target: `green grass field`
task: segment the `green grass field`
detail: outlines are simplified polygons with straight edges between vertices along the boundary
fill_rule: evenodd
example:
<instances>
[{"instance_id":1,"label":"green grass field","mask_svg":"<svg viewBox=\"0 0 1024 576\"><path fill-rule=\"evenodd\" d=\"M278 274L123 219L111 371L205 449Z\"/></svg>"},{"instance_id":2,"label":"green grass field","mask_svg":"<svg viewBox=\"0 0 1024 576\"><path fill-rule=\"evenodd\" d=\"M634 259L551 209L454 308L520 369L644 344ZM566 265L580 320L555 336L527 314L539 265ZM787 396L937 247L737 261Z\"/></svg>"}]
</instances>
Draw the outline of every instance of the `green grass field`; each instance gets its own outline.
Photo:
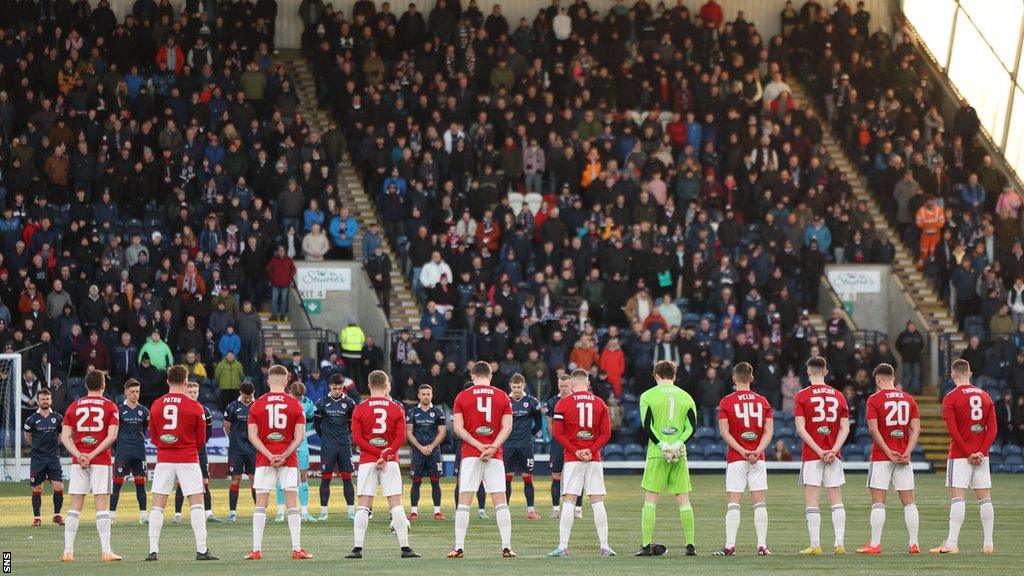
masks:
<instances>
[{"instance_id":1,"label":"green grass field","mask_svg":"<svg viewBox=\"0 0 1024 576\"><path fill-rule=\"evenodd\" d=\"M844 557L800 558L794 554L807 543L802 496L793 474L772 475L769 498L769 545L775 555L769 558L755 557L752 512L745 502L736 558L717 558L710 555L723 544L725 507L722 475L695 475L692 499L696 515L698 558L682 558L681 531L675 504L666 499L660 507L655 539L669 545L667 558L635 558L631 555L639 545L641 493L638 476L608 476L611 545L621 555L606 560L597 556L597 538L588 507L575 526L568 559L549 559L544 556L557 544L557 520L549 520L548 478L538 478L539 521L527 521L521 490L513 499L513 542L519 559L500 560L496 523L472 518L465 561L449 561L444 558L453 540L451 481L445 482L444 501L447 523L422 518L413 524L411 544L424 558L417 560L399 560L396 540L389 533L386 514L378 514L371 522L363 561L343 560L352 545L352 533L336 481L330 522L303 525L303 545L318 557L301 565L290 561L288 527L269 521L264 544L265 560L258 564L261 574L284 574L290 571L334 573L357 569L383 575L436 573L486 575L508 569L546 574L621 574L642 572L646 575L677 574L684 570L703 575L751 574L755 570L774 573L891 574L922 573L941 574L968 573L990 576L1024 574L1024 476L995 477L996 556L981 555L981 528L976 506L970 498L960 541L961 555L953 557L910 556L905 553L906 535L901 507L892 493L883 545L887 553L879 558L850 555ZM123 563L101 565L91 503L87 505L77 540L75 565L60 564L64 529L52 524L32 528L28 485L0 485L0 550L13 553L13 574L162 574L223 574L250 567L241 559L251 546L251 501L243 490L239 524L209 524L210 549L223 559L215 564L194 562L194 542L187 518L181 525L165 524L161 545L161 560L153 565L140 562L148 551L147 527L138 525L134 492L129 485L123 493L119 518L113 529L113 549L125 558ZM941 476L921 474L917 479L922 549L938 545L946 535L948 506ZM846 495L847 521L846 546L851 551L868 540L868 497L863 474L849 474ZM227 499L226 483L215 483L215 512L222 518L226 517ZM834 539L829 515L823 505L822 542L829 550ZM314 512L319 509L315 484L311 489ZM430 511L428 488L420 510ZM49 490L44 495L44 514L50 505Z\"/></svg>"}]
</instances>

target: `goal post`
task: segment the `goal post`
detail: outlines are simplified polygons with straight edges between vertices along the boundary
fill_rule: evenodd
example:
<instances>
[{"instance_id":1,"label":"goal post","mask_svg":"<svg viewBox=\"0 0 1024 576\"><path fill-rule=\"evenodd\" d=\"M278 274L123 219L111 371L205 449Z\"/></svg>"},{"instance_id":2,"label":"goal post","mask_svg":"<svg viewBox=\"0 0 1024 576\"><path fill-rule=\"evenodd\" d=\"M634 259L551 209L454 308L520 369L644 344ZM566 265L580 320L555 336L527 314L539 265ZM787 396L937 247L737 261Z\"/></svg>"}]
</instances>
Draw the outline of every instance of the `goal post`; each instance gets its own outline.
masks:
<instances>
[{"instance_id":1,"label":"goal post","mask_svg":"<svg viewBox=\"0 0 1024 576\"><path fill-rule=\"evenodd\" d=\"M23 441L22 424L23 420L22 405L22 354L8 354L0 354L0 416L3 420L0 428L0 482L18 482L28 477L23 471Z\"/></svg>"}]
</instances>

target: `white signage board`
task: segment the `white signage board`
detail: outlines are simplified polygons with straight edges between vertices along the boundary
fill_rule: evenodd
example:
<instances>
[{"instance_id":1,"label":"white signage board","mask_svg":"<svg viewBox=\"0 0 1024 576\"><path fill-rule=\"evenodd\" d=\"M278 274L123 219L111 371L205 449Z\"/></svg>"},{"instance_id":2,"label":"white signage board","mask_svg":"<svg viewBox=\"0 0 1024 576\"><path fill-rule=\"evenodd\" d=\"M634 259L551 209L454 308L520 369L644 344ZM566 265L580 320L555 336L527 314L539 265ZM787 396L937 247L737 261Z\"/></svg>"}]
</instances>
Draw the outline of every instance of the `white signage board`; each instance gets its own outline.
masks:
<instances>
[{"instance_id":1,"label":"white signage board","mask_svg":"<svg viewBox=\"0 0 1024 576\"><path fill-rule=\"evenodd\" d=\"M351 278L351 270L347 268L333 268L299 267L297 271L296 280L297 290L305 297L308 292L312 298L326 298L326 292L333 291L351 291L352 287Z\"/></svg>"},{"instance_id":2,"label":"white signage board","mask_svg":"<svg viewBox=\"0 0 1024 576\"><path fill-rule=\"evenodd\" d=\"M869 269L861 270L853 268L831 269L827 272L828 279L834 291L839 294L882 293L882 282L881 271L877 269Z\"/></svg>"}]
</instances>

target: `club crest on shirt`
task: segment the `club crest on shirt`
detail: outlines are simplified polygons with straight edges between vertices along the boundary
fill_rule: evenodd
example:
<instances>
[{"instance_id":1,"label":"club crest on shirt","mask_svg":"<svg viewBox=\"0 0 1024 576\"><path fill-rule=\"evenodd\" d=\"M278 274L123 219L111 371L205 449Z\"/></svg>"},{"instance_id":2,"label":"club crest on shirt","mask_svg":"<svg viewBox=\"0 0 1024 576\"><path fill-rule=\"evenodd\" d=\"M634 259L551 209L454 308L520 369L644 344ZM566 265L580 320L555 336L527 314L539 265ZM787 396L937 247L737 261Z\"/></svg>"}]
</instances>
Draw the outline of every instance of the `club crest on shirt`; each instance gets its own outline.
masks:
<instances>
[{"instance_id":1,"label":"club crest on shirt","mask_svg":"<svg viewBox=\"0 0 1024 576\"><path fill-rule=\"evenodd\" d=\"M476 428L475 432L480 435L489 435L493 433L493 428L489 426L480 426Z\"/></svg>"},{"instance_id":2,"label":"club crest on shirt","mask_svg":"<svg viewBox=\"0 0 1024 576\"><path fill-rule=\"evenodd\" d=\"M172 444L178 442L178 437L173 434L164 434L160 436L161 442L168 444Z\"/></svg>"}]
</instances>

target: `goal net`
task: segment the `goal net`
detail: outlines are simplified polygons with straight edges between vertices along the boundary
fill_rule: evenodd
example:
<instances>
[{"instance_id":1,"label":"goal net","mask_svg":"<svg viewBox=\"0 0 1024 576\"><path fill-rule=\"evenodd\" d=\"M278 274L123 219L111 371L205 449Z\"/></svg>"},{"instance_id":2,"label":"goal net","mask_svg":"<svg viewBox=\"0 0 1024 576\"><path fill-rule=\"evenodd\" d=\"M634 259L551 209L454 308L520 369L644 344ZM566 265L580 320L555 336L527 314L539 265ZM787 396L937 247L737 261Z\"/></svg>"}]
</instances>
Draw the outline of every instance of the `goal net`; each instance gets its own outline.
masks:
<instances>
[{"instance_id":1,"label":"goal net","mask_svg":"<svg viewBox=\"0 0 1024 576\"><path fill-rule=\"evenodd\" d=\"M0 482L16 482L27 478L27 470L22 470L28 466L28 447L24 445L24 437L22 431L22 423L29 414L23 414L22 403L22 358L20 354L0 354L0 415L2 422L0 429Z\"/></svg>"}]
</instances>

